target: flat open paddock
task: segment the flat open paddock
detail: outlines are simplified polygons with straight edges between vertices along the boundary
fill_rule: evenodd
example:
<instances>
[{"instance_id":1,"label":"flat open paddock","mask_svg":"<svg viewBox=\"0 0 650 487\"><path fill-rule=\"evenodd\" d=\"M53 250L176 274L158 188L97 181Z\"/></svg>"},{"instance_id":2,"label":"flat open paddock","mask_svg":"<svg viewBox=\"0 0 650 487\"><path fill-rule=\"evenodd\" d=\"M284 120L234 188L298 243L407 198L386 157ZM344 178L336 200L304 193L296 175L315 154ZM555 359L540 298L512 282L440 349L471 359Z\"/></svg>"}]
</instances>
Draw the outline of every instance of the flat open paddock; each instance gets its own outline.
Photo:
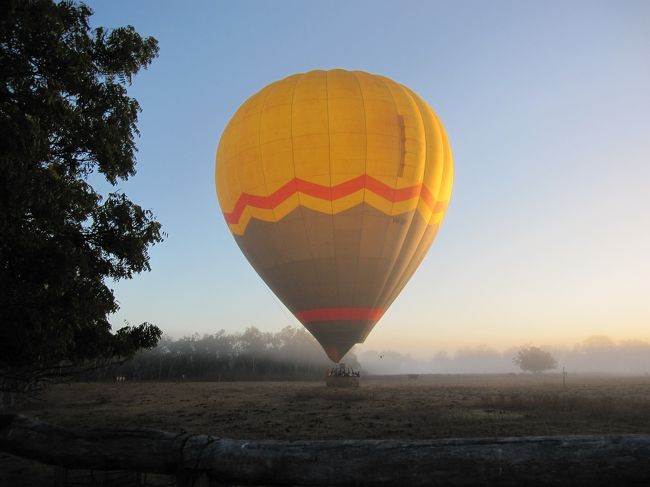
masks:
<instances>
[{"instance_id":1,"label":"flat open paddock","mask_svg":"<svg viewBox=\"0 0 650 487\"><path fill-rule=\"evenodd\" d=\"M424 375L414 379L403 377L364 377L360 389L332 389L319 382L123 383L92 383L57 385L23 410L24 414L67 426L83 428L143 427L175 431L181 430L239 439L269 439L418 438L623 433L650 433L650 377L573 376L568 378L565 390L558 375L504 375L442 376Z\"/></svg>"},{"instance_id":2,"label":"flat open paddock","mask_svg":"<svg viewBox=\"0 0 650 487\"><path fill-rule=\"evenodd\" d=\"M630 433L650 433L650 377L568 376L566 389L560 375L422 375L414 379L405 376L385 377L363 377L360 389L332 389L319 382L281 382L85 383L57 385L22 409L22 414L74 428L151 428L172 431L186 431L236 439L424 439L428 438ZM12 469L23 467L0 452L0 479Z\"/></svg>"}]
</instances>

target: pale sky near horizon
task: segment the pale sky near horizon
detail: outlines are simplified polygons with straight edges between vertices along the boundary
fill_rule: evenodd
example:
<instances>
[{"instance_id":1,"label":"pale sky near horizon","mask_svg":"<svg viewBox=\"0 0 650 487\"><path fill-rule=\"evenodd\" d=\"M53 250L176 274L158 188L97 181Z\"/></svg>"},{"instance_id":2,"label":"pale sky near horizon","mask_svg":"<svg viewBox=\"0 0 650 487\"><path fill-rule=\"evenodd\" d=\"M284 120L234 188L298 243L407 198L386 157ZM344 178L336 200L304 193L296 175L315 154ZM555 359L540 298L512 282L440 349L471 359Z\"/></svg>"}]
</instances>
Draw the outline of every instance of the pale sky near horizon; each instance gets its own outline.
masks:
<instances>
[{"instance_id":1,"label":"pale sky near horizon","mask_svg":"<svg viewBox=\"0 0 650 487\"><path fill-rule=\"evenodd\" d=\"M241 102L272 81L313 69L355 69L382 74L410 87L430 104L447 129L455 159L455 185L446 219L425 261L359 350L389 349L427 357L436 351L483 344L498 348L525 344L567 344L595 335L650 341L650 1L448 1L215 2L127 1L87 2L94 9L93 25L111 27L132 24L140 34L157 37L161 56L135 79L129 93L141 103L138 175L118 186L143 207L152 209L170 236L151 251L152 271L113 286L122 308L114 317L113 324L155 322L170 336L244 330L249 325L271 332L298 323L270 292L239 251L221 215L214 190L214 155L221 132Z\"/></svg>"}]
</instances>

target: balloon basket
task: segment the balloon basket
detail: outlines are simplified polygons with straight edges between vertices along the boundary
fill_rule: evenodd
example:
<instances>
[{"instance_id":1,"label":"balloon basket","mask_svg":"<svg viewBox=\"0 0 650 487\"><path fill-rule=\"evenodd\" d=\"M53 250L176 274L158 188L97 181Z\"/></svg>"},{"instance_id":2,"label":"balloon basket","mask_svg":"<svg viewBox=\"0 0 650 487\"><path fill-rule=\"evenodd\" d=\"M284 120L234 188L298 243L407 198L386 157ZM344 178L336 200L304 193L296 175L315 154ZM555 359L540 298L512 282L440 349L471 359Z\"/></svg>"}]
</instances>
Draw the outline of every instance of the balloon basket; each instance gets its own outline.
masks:
<instances>
[{"instance_id":1,"label":"balloon basket","mask_svg":"<svg viewBox=\"0 0 650 487\"><path fill-rule=\"evenodd\" d=\"M359 386L360 373L342 363L339 363L329 370L327 375L326 382L327 387L350 388L358 388Z\"/></svg>"}]
</instances>

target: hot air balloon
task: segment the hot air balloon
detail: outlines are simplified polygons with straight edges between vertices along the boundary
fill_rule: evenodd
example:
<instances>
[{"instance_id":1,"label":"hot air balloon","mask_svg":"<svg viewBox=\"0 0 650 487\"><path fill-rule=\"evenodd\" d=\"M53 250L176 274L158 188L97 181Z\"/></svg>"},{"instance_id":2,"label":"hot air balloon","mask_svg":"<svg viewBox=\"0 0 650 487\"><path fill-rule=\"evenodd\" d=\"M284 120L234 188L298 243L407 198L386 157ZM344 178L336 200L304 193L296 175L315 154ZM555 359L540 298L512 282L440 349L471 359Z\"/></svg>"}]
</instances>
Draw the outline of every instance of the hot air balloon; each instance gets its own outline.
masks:
<instances>
[{"instance_id":1,"label":"hot air balloon","mask_svg":"<svg viewBox=\"0 0 650 487\"><path fill-rule=\"evenodd\" d=\"M452 189L453 167L451 150L443 126L429 106L409 88L380 75L337 69L328 71L318 70L290 76L267 86L243 103L222 133L216 156L216 188L223 215L240 249L268 286L319 342L331 360L338 363L354 344L362 343L413 274L433 242L445 213Z\"/></svg>"}]
</instances>

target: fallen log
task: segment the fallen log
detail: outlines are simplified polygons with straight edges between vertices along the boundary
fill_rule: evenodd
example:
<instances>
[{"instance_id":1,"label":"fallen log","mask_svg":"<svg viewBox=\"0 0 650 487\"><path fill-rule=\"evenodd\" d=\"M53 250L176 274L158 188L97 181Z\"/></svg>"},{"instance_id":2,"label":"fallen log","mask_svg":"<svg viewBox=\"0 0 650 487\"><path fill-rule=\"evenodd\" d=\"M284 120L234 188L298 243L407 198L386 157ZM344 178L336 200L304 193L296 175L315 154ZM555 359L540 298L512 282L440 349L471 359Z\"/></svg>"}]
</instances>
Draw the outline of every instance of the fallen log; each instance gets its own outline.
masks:
<instances>
[{"instance_id":1,"label":"fallen log","mask_svg":"<svg viewBox=\"0 0 650 487\"><path fill-rule=\"evenodd\" d=\"M178 474L180 479L199 474L215 482L242 485L440 485L470 485L490 483L496 485L546 484L561 485L624 485L647 482L650 478L650 434L587 436L440 439L434 440L391 440L253 441L218 439L209 436L148 430L73 431L19 415L2 415L0 419L0 450L16 455L63 467L99 470L133 470L151 473Z\"/></svg>"},{"instance_id":2,"label":"fallen log","mask_svg":"<svg viewBox=\"0 0 650 487\"><path fill-rule=\"evenodd\" d=\"M48 464L71 468L99 470L133 470L155 473L175 473L180 465L184 443L191 435L187 433L176 434L154 430L102 430L80 431L66 429L56 425L19 415L0 415L0 450L20 457L32 459Z\"/></svg>"}]
</instances>

